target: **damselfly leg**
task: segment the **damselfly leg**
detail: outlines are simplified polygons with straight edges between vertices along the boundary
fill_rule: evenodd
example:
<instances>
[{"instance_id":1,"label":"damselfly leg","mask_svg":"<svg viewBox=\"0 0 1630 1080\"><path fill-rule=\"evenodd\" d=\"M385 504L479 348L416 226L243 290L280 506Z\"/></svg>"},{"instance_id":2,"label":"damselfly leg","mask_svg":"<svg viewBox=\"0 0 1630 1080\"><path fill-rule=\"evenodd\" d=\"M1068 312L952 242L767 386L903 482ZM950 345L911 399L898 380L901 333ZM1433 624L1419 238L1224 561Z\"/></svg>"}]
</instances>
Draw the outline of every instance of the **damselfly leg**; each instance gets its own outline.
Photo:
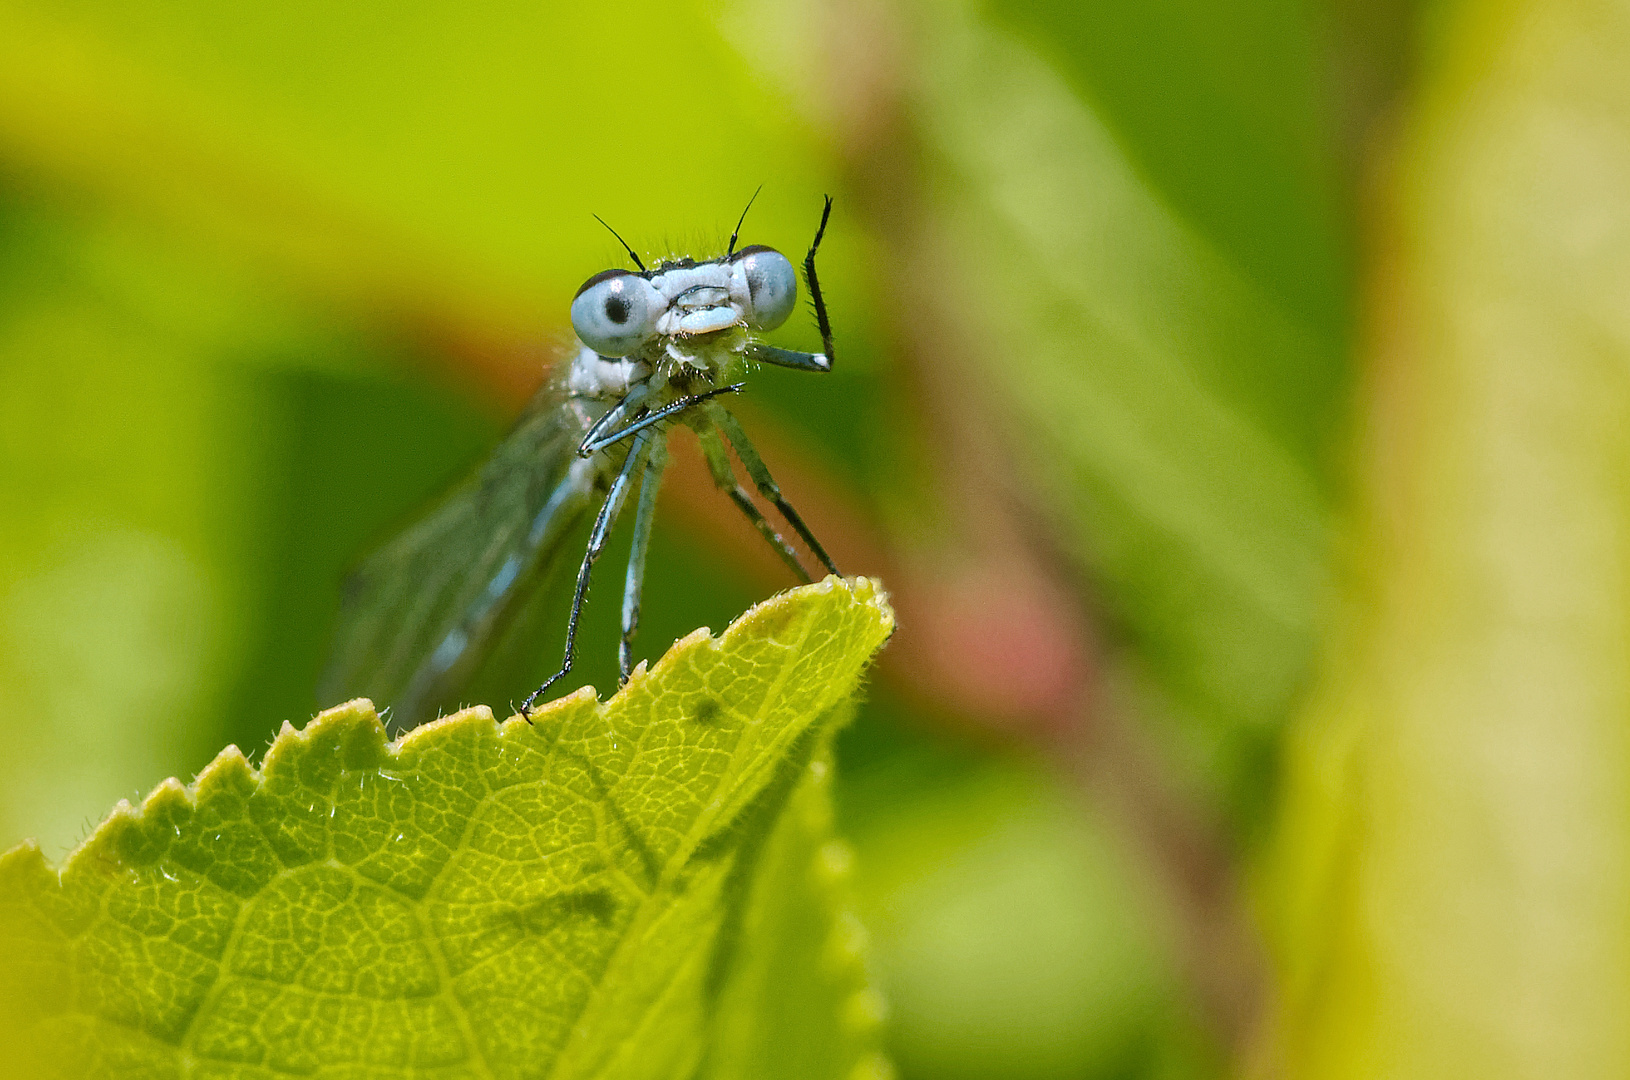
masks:
<instances>
[{"instance_id":1,"label":"damselfly leg","mask_svg":"<svg viewBox=\"0 0 1630 1080\"><path fill-rule=\"evenodd\" d=\"M647 553L653 525L658 493L668 456L665 436L659 435L653 439L644 469L633 528L632 544L625 581L619 660L620 682L626 683L633 669L633 640L638 627Z\"/></svg>"},{"instance_id":2,"label":"damselfly leg","mask_svg":"<svg viewBox=\"0 0 1630 1080\"><path fill-rule=\"evenodd\" d=\"M821 220L803 265L818 329L822 340L823 351L820 355L777 348L760 342L749 343L744 354L750 359L779 366L808 371L830 372L834 359L833 334L828 313L816 274L816 257L832 207L832 200L829 195L825 200Z\"/></svg>"},{"instance_id":3,"label":"damselfly leg","mask_svg":"<svg viewBox=\"0 0 1630 1080\"><path fill-rule=\"evenodd\" d=\"M737 383L696 394L685 396L654 412L640 417L619 430L591 439L586 436L578 451L580 457L589 457L593 454L708 400L723 394L740 392L745 384Z\"/></svg>"},{"instance_id":4,"label":"damselfly leg","mask_svg":"<svg viewBox=\"0 0 1630 1080\"><path fill-rule=\"evenodd\" d=\"M585 431L577 449L577 456L581 458L590 456L594 450L612 444L629 433L625 430L609 438L605 438L617 425L626 423L631 415L636 416L642 415L644 402L652 390L648 384L643 383L633 387Z\"/></svg>"},{"instance_id":5,"label":"damselfly leg","mask_svg":"<svg viewBox=\"0 0 1630 1080\"><path fill-rule=\"evenodd\" d=\"M714 427L706 427L699 434L700 444L716 486L727 494L763 537L776 551L801 582L808 583L813 580L800 561L796 552L772 526L737 479L722 438Z\"/></svg>"},{"instance_id":6,"label":"damselfly leg","mask_svg":"<svg viewBox=\"0 0 1630 1080\"><path fill-rule=\"evenodd\" d=\"M761 495L773 503L782 515L803 540L815 557L830 574L841 576L841 572L797 512L786 499L760 456L733 415L716 403L708 403L703 406L709 419L724 433Z\"/></svg>"},{"instance_id":7,"label":"damselfly leg","mask_svg":"<svg viewBox=\"0 0 1630 1080\"><path fill-rule=\"evenodd\" d=\"M803 264L806 282L809 289L819 332L822 339L823 351L829 369L833 359L833 334L826 306L820 288L816 272L816 255L831 213L833 201L829 195L824 198L822 215L814 238Z\"/></svg>"},{"instance_id":8,"label":"damselfly leg","mask_svg":"<svg viewBox=\"0 0 1630 1080\"><path fill-rule=\"evenodd\" d=\"M647 445L651 439L665 437L661 434L643 431L634 436L634 442L622 467L619 471L594 521L586 551L577 576L567 628L565 652L562 667L527 697L519 712L529 719L533 704L547 689L571 671L575 657L576 634L593 566L603 552L611 530L633 478L647 452Z\"/></svg>"}]
</instances>

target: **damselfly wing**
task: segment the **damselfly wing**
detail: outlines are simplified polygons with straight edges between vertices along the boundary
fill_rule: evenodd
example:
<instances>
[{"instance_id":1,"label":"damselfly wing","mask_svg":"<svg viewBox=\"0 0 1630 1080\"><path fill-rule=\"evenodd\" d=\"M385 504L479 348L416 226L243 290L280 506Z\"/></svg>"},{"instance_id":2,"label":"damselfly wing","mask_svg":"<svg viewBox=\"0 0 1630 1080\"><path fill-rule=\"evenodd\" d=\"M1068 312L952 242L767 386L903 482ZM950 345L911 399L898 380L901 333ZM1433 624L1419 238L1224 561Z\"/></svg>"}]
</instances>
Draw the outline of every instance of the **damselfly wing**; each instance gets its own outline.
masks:
<instances>
[{"instance_id":1,"label":"damselfly wing","mask_svg":"<svg viewBox=\"0 0 1630 1080\"><path fill-rule=\"evenodd\" d=\"M803 581L811 580L796 552L762 514L734 472L732 448L759 494L772 503L829 573L838 570L781 491L724 400L744 387L740 379L754 361L820 372L830 370L832 334L814 263L832 206L828 198L803 267L825 352L812 355L768 346L759 337L783 323L796 305L797 275L788 259L767 246L736 247L740 221L724 256L703 262L677 258L648 269L625 243L636 270L607 270L588 279L572 302L572 323L582 345L564 372L539 391L507 437L475 471L412 526L367 557L348 581L333 649L321 689L326 701L362 695L390 708L393 727L415 727L455 698L548 570L566 557L565 541L591 512L594 516L588 546L578 567L562 667L526 698L523 713L573 666L577 628L592 569L623 507L635 498L634 539L624 587L620 670L625 681L630 673L645 559L672 423L695 429L714 480Z\"/></svg>"},{"instance_id":2,"label":"damselfly wing","mask_svg":"<svg viewBox=\"0 0 1630 1080\"><path fill-rule=\"evenodd\" d=\"M406 727L422 722L468 678L545 568L563 555L559 547L592 506L598 487L594 471L572 453L584 429L565 407L563 387L551 382L536 394L514 427L485 462L414 524L368 556L346 581L340 622L321 689L326 701L361 695L390 706L393 723Z\"/></svg>"}]
</instances>

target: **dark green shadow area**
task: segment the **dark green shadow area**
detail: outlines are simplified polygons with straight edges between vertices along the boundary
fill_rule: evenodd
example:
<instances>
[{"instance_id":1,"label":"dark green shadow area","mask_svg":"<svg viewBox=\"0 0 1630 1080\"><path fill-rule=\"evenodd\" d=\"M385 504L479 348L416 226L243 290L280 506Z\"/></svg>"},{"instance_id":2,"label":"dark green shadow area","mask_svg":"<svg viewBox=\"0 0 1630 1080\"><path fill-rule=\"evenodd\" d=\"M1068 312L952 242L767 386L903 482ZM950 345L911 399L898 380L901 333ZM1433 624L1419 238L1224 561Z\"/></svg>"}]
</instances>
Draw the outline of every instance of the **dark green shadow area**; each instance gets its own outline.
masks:
<instances>
[{"instance_id":1,"label":"dark green shadow area","mask_svg":"<svg viewBox=\"0 0 1630 1080\"><path fill-rule=\"evenodd\" d=\"M284 721L298 722L334 702L317 702L313 691L324 663L344 574L366 549L409 521L416 509L452 481L497 437L503 425L468 401L428 383L372 373L353 374L282 367L257 371L255 394L265 411L262 429L271 432L257 511L258 550L247 563L256 572L248 602L261 609L234 689L222 709L222 739L254 752L265 746Z\"/></svg>"},{"instance_id":2,"label":"dark green shadow area","mask_svg":"<svg viewBox=\"0 0 1630 1080\"><path fill-rule=\"evenodd\" d=\"M1226 1076L1223 1056L1198 1022L1170 956L1147 924L1151 901L1133 857L1112 825L1100 819L1090 797L1032 754L961 735L915 714L884 685L873 685L863 714L836 739L836 830L856 848L858 908L871 940L873 971L889 1003L888 1048L903 1080L969 1080L998 1075L1011 1080L1112 1080L1166 1077L1204 1078Z\"/></svg>"},{"instance_id":3,"label":"dark green shadow area","mask_svg":"<svg viewBox=\"0 0 1630 1080\"><path fill-rule=\"evenodd\" d=\"M1330 16L1324 7L1287 0L1261 0L1219 5L1200 0L1121 0L1083 5L1061 0L995 0L991 12L1051 63L1101 115L1152 188L1322 345L1314 363L1272 367L1248 356L1224 376L1231 397L1307 461L1328 475L1328 443L1341 418L1351 374L1345 346L1350 326L1353 240L1331 106L1336 92L1327 63Z\"/></svg>"}]
</instances>

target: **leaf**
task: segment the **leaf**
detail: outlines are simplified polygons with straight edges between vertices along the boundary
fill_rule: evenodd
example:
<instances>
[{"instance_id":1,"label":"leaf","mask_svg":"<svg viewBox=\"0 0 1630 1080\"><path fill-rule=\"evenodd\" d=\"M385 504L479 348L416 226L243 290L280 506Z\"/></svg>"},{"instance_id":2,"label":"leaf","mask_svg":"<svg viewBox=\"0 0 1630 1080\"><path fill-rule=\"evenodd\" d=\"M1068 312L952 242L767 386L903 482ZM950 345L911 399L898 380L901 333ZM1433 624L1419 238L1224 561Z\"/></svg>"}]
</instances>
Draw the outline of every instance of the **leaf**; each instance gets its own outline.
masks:
<instances>
[{"instance_id":1,"label":"leaf","mask_svg":"<svg viewBox=\"0 0 1630 1080\"><path fill-rule=\"evenodd\" d=\"M759 604L716 641L699 630L603 705L586 689L550 705L531 724L474 707L389 742L371 704L361 699L322 713L301 732L285 725L258 773L230 746L189 787L167 780L136 810L123 803L55 873L31 843L0 856L0 1055L33 1076L646 1077L876 1074L886 1067L872 1048L873 1006L834 887L844 850L831 840L825 789L829 740L894 617L870 580L830 578Z\"/></svg>"}]
</instances>

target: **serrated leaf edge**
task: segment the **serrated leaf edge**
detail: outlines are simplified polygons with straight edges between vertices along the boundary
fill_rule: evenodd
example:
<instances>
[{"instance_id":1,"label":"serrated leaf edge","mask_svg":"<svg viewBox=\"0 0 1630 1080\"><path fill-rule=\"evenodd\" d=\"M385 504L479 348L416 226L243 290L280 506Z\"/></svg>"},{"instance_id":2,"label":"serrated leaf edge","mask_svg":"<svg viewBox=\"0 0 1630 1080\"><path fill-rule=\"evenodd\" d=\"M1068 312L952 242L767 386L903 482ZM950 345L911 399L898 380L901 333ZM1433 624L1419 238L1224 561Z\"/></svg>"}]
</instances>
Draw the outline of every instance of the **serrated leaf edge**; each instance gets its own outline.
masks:
<instances>
[{"instance_id":1,"label":"serrated leaf edge","mask_svg":"<svg viewBox=\"0 0 1630 1080\"><path fill-rule=\"evenodd\" d=\"M475 705L424 724L387 741L385 726L371 700L358 698L319 712L301 729L286 721L256 768L235 744L228 745L185 786L174 776L159 782L137 806L122 798L82 842L53 867L35 840L27 839L0 854L0 875L43 873L62 878L85 863L108 855L118 831L141 824L146 817L174 801L196 810L201 792L208 788L243 783L258 789L282 760L309 747L314 740L335 731L362 732L385 763L393 763L422 741L440 738L457 725L494 723L499 738L529 721L517 714L499 723L488 705ZM646 679L658 677L697 649L722 650L805 596L845 588L858 603L875 609L889 637L896 623L885 592L873 579L829 576L821 581L784 591L749 608L716 637L705 626L676 641L648 670L643 663L617 692L603 702L589 685L547 703L533 714L531 724L546 724L554 715L592 703L600 715Z\"/></svg>"}]
</instances>

